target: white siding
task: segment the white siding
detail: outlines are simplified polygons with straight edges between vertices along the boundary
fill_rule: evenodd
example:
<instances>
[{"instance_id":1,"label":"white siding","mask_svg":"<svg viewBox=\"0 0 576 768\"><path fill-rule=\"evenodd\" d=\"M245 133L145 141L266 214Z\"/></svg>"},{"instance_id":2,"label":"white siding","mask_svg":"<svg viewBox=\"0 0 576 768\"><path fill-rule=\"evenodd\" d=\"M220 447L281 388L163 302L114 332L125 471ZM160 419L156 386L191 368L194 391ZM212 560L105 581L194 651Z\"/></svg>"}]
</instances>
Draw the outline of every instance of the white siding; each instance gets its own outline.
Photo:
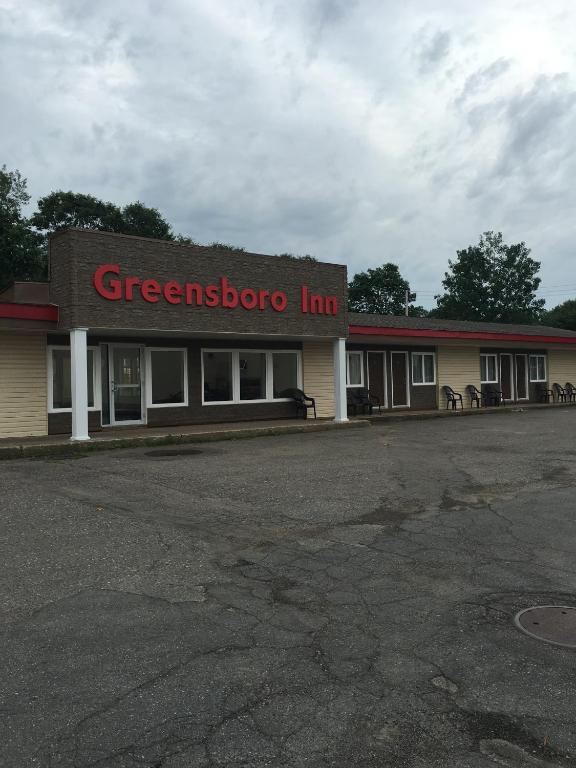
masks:
<instances>
[{"instance_id":1,"label":"white siding","mask_svg":"<svg viewBox=\"0 0 576 768\"><path fill-rule=\"evenodd\" d=\"M549 348L548 353L548 381L550 387L554 383L559 383L562 387L568 382L576 386L576 349L562 350Z\"/></svg>"},{"instance_id":2,"label":"white siding","mask_svg":"<svg viewBox=\"0 0 576 768\"><path fill-rule=\"evenodd\" d=\"M315 398L318 418L335 418L335 402L333 356L333 340L318 340L316 341L304 341L303 346L303 387L306 394L311 397Z\"/></svg>"},{"instance_id":3,"label":"white siding","mask_svg":"<svg viewBox=\"0 0 576 768\"><path fill-rule=\"evenodd\" d=\"M462 394L464 407L469 407L470 401L466 391L467 385L474 385L480 390L480 348L464 346L439 346L437 353L438 403L440 408L446 408L446 399L442 390L442 386L450 386L453 390Z\"/></svg>"},{"instance_id":4,"label":"white siding","mask_svg":"<svg viewBox=\"0 0 576 768\"><path fill-rule=\"evenodd\" d=\"M42 436L47 434L47 390L46 335L21 335L0 332L0 437Z\"/></svg>"}]
</instances>

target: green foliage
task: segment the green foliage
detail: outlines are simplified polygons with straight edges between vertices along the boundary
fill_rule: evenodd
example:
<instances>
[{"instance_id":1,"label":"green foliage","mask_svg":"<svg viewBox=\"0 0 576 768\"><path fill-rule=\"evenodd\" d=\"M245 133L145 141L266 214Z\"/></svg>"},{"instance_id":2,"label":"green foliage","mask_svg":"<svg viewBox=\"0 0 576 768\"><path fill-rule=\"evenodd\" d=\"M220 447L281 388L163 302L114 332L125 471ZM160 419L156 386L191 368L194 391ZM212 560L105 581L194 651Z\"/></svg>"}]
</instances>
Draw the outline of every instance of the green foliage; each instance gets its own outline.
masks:
<instances>
[{"instance_id":1,"label":"green foliage","mask_svg":"<svg viewBox=\"0 0 576 768\"><path fill-rule=\"evenodd\" d=\"M217 242L212 242L209 247L218 251L231 252L236 252L241 253L246 251L243 247L238 247L228 244Z\"/></svg>"},{"instance_id":2,"label":"green foliage","mask_svg":"<svg viewBox=\"0 0 576 768\"><path fill-rule=\"evenodd\" d=\"M137 201L136 202L125 206L121 212L122 223L121 224L121 230L123 234L127 234L158 239L171 240L175 240L171 227L164 219L157 209L144 206L141 202Z\"/></svg>"},{"instance_id":3,"label":"green foliage","mask_svg":"<svg viewBox=\"0 0 576 768\"><path fill-rule=\"evenodd\" d=\"M385 263L380 267L355 274L349 285L349 308L352 312L399 315L405 313L405 295L409 287L408 282L401 276L398 266L392 263ZM412 314L419 316L426 314L425 310L421 307L410 307Z\"/></svg>"},{"instance_id":4,"label":"green foliage","mask_svg":"<svg viewBox=\"0 0 576 768\"><path fill-rule=\"evenodd\" d=\"M31 218L31 222L37 229L47 232L52 232L68 227L73 227L169 240L175 239L170 226L156 209L147 207L138 201L121 208L110 202L105 202L93 196L71 192L56 191L38 200L38 209Z\"/></svg>"},{"instance_id":5,"label":"green foliage","mask_svg":"<svg viewBox=\"0 0 576 768\"><path fill-rule=\"evenodd\" d=\"M572 299L566 301L543 314L542 321L544 325L561 328L568 330L576 331L576 299Z\"/></svg>"},{"instance_id":6,"label":"green foliage","mask_svg":"<svg viewBox=\"0 0 576 768\"><path fill-rule=\"evenodd\" d=\"M479 244L457 252L456 261L449 261L450 272L446 272L442 284L446 293L436 296L437 308L430 313L434 316L449 319L504 322L535 323L540 320L545 301L536 298L535 294L541 282L537 275L541 264L530 257L530 251L524 242L510 245L504 244L502 233L486 232L480 238Z\"/></svg>"},{"instance_id":7,"label":"green foliage","mask_svg":"<svg viewBox=\"0 0 576 768\"><path fill-rule=\"evenodd\" d=\"M46 280L46 266L44 240L42 236L31 229L28 220L22 215L22 208L31 200L26 189L27 183L18 170L10 172L3 165L0 171L0 288L4 288L16 280Z\"/></svg>"},{"instance_id":8,"label":"green foliage","mask_svg":"<svg viewBox=\"0 0 576 768\"><path fill-rule=\"evenodd\" d=\"M300 255L289 253L283 253L279 254L275 254L277 257L285 259L308 262L318 262L318 259L310 254Z\"/></svg>"}]
</instances>

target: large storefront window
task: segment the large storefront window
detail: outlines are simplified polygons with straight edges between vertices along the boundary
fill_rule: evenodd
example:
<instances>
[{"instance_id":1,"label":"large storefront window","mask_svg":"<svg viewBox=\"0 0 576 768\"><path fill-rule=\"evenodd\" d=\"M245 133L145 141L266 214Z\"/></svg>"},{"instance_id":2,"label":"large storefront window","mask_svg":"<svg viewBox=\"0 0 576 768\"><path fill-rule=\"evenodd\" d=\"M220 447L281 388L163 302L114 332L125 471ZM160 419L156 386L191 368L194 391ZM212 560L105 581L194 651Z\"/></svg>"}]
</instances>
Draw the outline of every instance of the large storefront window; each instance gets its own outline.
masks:
<instances>
[{"instance_id":1,"label":"large storefront window","mask_svg":"<svg viewBox=\"0 0 576 768\"><path fill-rule=\"evenodd\" d=\"M221 350L202 350L203 404L244 403L283 400L283 391L293 388L301 388L300 355L299 351Z\"/></svg>"},{"instance_id":2,"label":"large storefront window","mask_svg":"<svg viewBox=\"0 0 576 768\"><path fill-rule=\"evenodd\" d=\"M226 402L231 402L233 398L232 363L232 352L210 351L203 351L203 399L205 403Z\"/></svg>"},{"instance_id":3,"label":"large storefront window","mask_svg":"<svg viewBox=\"0 0 576 768\"><path fill-rule=\"evenodd\" d=\"M266 399L266 354L262 353L253 353L241 352L239 360L240 382L240 399L245 401Z\"/></svg>"},{"instance_id":4,"label":"large storefront window","mask_svg":"<svg viewBox=\"0 0 576 768\"><path fill-rule=\"evenodd\" d=\"M294 353L272 353L273 365L273 395L274 399L281 398L284 391L291 389L299 388L299 361L298 354Z\"/></svg>"},{"instance_id":5,"label":"large storefront window","mask_svg":"<svg viewBox=\"0 0 576 768\"><path fill-rule=\"evenodd\" d=\"M148 390L149 396L148 405L152 407L186 406L188 401L187 392L187 357L185 349L148 349L148 379L149 385Z\"/></svg>"},{"instance_id":6,"label":"large storefront window","mask_svg":"<svg viewBox=\"0 0 576 768\"><path fill-rule=\"evenodd\" d=\"M70 349L66 347L48 347L49 400L48 407L50 412L71 411L72 404L71 387L71 362ZM87 352L88 402L88 408L95 409L95 394L97 390L95 358L97 351L93 348L88 348Z\"/></svg>"}]
</instances>

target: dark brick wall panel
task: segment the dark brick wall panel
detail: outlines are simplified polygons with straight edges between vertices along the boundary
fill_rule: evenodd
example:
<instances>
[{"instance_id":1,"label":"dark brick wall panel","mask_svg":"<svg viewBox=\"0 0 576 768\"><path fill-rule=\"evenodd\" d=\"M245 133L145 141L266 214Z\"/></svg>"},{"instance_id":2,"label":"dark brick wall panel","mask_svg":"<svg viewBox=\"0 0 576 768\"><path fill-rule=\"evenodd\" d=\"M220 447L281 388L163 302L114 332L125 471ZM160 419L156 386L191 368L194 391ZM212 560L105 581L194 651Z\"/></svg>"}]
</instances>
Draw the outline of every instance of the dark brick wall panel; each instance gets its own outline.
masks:
<instances>
[{"instance_id":1,"label":"dark brick wall panel","mask_svg":"<svg viewBox=\"0 0 576 768\"><path fill-rule=\"evenodd\" d=\"M93 329L153 330L241 334L246 333L343 337L347 335L347 300L346 270L345 266L293 260L247 253L226 253L206 247L180 245L164 241L76 230L65 230L50 239L50 298L60 306L60 328L85 327ZM223 276L237 289L247 288L284 291L289 299L285 312L276 312L270 307L263 310L230 309L180 304L172 306L161 297L157 303L147 303L136 289L133 301L109 301L99 295L93 286L93 274L97 267L109 263L121 265L121 276L136 276L142 279L151 278L163 283L176 279L179 283L197 282L203 285L217 284ZM338 311L337 315L303 314L300 309L300 289L304 284L311 292L338 296Z\"/></svg>"}]
</instances>

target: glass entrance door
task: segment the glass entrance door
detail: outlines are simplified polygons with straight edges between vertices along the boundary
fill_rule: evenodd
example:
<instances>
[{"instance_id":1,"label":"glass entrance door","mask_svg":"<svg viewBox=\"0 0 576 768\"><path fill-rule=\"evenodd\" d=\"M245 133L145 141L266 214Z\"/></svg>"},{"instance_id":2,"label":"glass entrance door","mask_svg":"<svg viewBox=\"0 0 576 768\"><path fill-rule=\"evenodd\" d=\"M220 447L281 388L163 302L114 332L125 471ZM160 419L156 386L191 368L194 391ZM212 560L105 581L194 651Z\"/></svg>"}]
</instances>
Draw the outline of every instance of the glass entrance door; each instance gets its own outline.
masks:
<instances>
[{"instance_id":1,"label":"glass entrance door","mask_svg":"<svg viewBox=\"0 0 576 768\"><path fill-rule=\"evenodd\" d=\"M142 381L141 348L137 346L110 345L109 371L110 383L110 424L143 423L142 392Z\"/></svg>"}]
</instances>

